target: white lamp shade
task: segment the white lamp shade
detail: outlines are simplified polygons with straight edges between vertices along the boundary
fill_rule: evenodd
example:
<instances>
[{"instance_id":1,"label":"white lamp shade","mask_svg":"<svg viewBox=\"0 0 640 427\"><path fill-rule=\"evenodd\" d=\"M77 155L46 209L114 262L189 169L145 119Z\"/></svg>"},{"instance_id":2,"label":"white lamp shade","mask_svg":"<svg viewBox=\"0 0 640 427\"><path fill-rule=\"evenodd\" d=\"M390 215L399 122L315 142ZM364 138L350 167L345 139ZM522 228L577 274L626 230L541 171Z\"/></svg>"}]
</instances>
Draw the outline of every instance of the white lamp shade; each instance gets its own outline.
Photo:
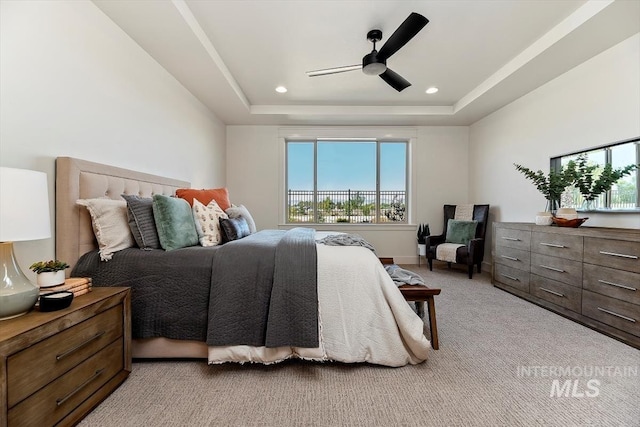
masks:
<instances>
[{"instance_id":1,"label":"white lamp shade","mask_svg":"<svg viewBox=\"0 0 640 427\"><path fill-rule=\"evenodd\" d=\"M51 237L47 175L43 172L12 168L0 167L0 242L11 242L43 239Z\"/></svg>"}]
</instances>

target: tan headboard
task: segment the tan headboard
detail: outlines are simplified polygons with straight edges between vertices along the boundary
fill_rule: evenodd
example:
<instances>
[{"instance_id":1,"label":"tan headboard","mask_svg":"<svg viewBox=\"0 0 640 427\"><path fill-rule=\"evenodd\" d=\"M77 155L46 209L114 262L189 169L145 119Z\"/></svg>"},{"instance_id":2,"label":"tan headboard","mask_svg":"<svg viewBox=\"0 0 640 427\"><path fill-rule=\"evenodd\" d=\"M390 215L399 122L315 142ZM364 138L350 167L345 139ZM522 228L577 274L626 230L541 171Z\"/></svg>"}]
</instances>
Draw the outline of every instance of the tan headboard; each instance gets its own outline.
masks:
<instances>
[{"instance_id":1,"label":"tan headboard","mask_svg":"<svg viewBox=\"0 0 640 427\"><path fill-rule=\"evenodd\" d=\"M56 162L56 258L69 264L72 268L82 254L98 248L91 223L90 216L86 208L76 205L76 200L81 199L107 197L113 199L121 199L121 194L134 194L144 197L150 197L155 194L174 195L177 188L190 188L189 182L143 173L68 157L57 157ZM72 269L67 269L68 276Z\"/></svg>"}]
</instances>

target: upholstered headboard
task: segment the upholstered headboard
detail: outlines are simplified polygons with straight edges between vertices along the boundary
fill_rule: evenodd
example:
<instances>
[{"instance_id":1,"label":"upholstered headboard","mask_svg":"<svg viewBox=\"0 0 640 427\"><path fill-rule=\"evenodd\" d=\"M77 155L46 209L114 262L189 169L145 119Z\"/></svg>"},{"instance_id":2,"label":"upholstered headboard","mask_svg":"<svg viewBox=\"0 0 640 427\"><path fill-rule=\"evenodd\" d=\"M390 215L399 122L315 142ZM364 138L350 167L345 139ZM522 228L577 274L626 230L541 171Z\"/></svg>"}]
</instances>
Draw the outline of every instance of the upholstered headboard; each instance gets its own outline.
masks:
<instances>
[{"instance_id":1,"label":"upholstered headboard","mask_svg":"<svg viewBox=\"0 0 640 427\"><path fill-rule=\"evenodd\" d=\"M87 252L97 249L97 245L87 209L76 204L76 200L81 199L107 197L113 199L121 199L121 194L129 194L150 197L155 194L174 195L177 188L190 188L189 182L143 173L125 169L68 157L57 157L56 165L56 258L67 263L73 268L80 256ZM67 269L68 276L72 269Z\"/></svg>"}]
</instances>

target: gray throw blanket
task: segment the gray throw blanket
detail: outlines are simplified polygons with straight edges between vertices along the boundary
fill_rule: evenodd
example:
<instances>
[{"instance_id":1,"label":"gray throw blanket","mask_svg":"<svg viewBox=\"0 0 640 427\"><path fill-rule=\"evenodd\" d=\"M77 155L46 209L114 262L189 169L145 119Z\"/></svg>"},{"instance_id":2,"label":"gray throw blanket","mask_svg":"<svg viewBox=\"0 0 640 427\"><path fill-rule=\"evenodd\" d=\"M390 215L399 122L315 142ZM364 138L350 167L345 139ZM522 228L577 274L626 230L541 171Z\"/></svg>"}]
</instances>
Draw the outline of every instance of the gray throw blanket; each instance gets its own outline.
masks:
<instances>
[{"instance_id":1,"label":"gray throw blanket","mask_svg":"<svg viewBox=\"0 0 640 427\"><path fill-rule=\"evenodd\" d=\"M370 243L360 236L356 234L337 234L333 235L330 235L322 239L320 239L316 242L331 246L361 246L371 250L371 251L375 253L375 249Z\"/></svg>"},{"instance_id":2,"label":"gray throw blanket","mask_svg":"<svg viewBox=\"0 0 640 427\"><path fill-rule=\"evenodd\" d=\"M421 276L416 273L402 268L394 264L389 265L384 265L385 269L393 280L395 284L399 286L404 284L417 285L425 285L424 281Z\"/></svg>"},{"instance_id":3,"label":"gray throw blanket","mask_svg":"<svg viewBox=\"0 0 640 427\"><path fill-rule=\"evenodd\" d=\"M317 257L314 237L316 230L296 228L288 231L278 230L264 230L239 240L226 243L217 250L214 257L209 307L209 325L207 335L207 344L213 346L245 345L274 347L279 346L318 347Z\"/></svg>"}]
</instances>

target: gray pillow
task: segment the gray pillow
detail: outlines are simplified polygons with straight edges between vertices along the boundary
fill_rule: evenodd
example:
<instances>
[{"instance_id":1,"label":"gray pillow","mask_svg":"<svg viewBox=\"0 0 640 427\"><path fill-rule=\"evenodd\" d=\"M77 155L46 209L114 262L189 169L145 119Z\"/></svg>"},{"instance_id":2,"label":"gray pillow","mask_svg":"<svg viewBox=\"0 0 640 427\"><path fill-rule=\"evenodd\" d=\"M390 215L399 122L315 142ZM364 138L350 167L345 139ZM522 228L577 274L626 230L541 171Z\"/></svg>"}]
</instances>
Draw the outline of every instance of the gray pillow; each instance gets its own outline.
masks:
<instances>
[{"instance_id":1,"label":"gray pillow","mask_svg":"<svg viewBox=\"0 0 640 427\"><path fill-rule=\"evenodd\" d=\"M153 195L153 213L161 247L167 251L186 247L198 245L198 236L190 205L186 200L162 195Z\"/></svg>"},{"instance_id":2,"label":"gray pillow","mask_svg":"<svg viewBox=\"0 0 640 427\"><path fill-rule=\"evenodd\" d=\"M238 206L233 206L227 209L225 212L230 218L236 218L241 217L245 219L249 228L250 233L254 233L257 231L255 223L251 215L247 209L243 204Z\"/></svg>"},{"instance_id":3,"label":"gray pillow","mask_svg":"<svg viewBox=\"0 0 640 427\"><path fill-rule=\"evenodd\" d=\"M227 242L240 239L247 236L251 234L249 230L248 225L245 219L241 217L237 218L228 218L230 219L219 218L220 226L222 234L223 242Z\"/></svg>"},{"instance_id":4,"label":"gray pillow","mask_svg":"<svg viewBox=\"0 0 640 427\"><path fill-rule=\"evenodd\" d=\"M153 198L143 198L136 195L129 195L121 194L127 204L128 223L137 245L142 249L159 249L161 248L153 213Z\"/></svg>"}]
</instances>

